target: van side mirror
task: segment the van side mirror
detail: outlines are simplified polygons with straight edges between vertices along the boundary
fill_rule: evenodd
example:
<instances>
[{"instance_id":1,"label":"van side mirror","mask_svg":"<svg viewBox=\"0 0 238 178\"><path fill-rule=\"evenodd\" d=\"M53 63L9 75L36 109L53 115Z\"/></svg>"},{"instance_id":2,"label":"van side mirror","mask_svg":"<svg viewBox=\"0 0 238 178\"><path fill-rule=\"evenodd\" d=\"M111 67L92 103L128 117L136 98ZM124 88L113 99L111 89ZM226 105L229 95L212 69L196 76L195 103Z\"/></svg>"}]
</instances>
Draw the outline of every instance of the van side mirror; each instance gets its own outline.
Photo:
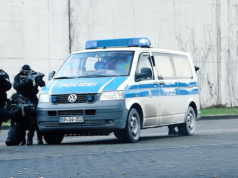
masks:
<instances>
[{"instance_id":1,"label":"van side mirror","mask_svg":"<svg viewBox=\"0 0 238 178\"><path fill-rule=\"evenodd\" d=\"M197 66L193 66L195 67L195 71L198 71L200 68Z\"/></svg>"},{"instance_id":2,"label":"van side mirror","mask_svg":"<svg viewBox=\"0 0 238 178\"><path fill-rule=\"evenodd\" d=\"M142 68L141 71L141 73L136 75L135 80L136 82L141 81L142 77L143 78L151 77L152 76L152 72L150 68Z\"/></svg>"},{"instance_id":3,"label":"van side mirror","mask_svg":"<svg viewBox=\"0 0 238 178\"><path fill-rule=\"evenodd\" d=\"M49 71L48 80L50 81L53 77L55 75L55 71L51 71L50 73Z\"/></svg>"}]
</instances>

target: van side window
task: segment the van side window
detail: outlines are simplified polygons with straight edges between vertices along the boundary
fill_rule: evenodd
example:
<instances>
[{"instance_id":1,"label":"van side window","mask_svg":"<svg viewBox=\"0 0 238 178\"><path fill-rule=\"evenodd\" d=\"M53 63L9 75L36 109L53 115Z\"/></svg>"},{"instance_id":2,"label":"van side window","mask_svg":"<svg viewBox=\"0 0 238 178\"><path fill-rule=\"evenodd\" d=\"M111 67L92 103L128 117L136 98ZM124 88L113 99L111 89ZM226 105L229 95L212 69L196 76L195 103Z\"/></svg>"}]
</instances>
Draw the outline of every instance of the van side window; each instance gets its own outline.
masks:
<instances>
[{"instance_id":1,"label":"van side window","mask_svg":"<svg viewBox=\"0 0 238 178\"><path fill-rule=\"evenodd\" d=\"M158 79L174 79L175 77L175 75L172 63L171 58L169 54L155 53L153 53L154 58L155 62L156 70L157 68Z\"/></svg>"},{"instance_id":2,"label":"van side window","mask_svg":"<svg viewBox=\"0 0 238 178\"><path fill-rule=\"evenodd\" d=\"M154 79L153 76L153 71L151 62L149 53L141 53L139 59L136 72L136 76L137 76L145 72L146 70L147 72L150 68L151 73L150 77L144 78L141 79L145 80Z\"/></svg>"},{"instance_id":3,"label":"van side window","mask_svg":"<svg viewBox=\"0 0 238 178\"><path fill-rule=\"evenodd\" d=\"M177 78L182 79L191 79L193 78L192 69L191 71L191 66L187 57L186 56L178 55L172 55L173 65L174 63L175 70L177 77Z\"/></svg>"}]
</instances>

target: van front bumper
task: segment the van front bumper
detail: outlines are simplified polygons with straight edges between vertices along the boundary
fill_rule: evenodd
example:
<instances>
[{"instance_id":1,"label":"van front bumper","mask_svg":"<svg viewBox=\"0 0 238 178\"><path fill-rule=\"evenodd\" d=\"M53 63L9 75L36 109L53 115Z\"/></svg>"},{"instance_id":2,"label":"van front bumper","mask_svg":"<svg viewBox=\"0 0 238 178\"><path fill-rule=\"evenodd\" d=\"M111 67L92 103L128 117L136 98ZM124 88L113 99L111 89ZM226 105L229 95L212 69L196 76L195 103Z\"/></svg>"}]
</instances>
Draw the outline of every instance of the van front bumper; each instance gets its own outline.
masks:
<instances>
[{"instance_id":1,"label":"van front bumper","mask_svg":"<svg viewBox=\"0 0 238 178\"><path fill-rule=\"evenodd\" d=\"M125 106L125 100L115 100L113 101L98 101L92 104L82 103L78 104L59 104L55 105L50 103L39 103L37 107L37 120L38 126L40 131L45 132L51 132L74 133L76 134L82 132L87 132L102 131L109 132L125 128L128 111ZM72 111L83 111L82 115L84 119L84 123L59 123L59 117L75 117L78 115L61 115L59 111L62 111L68 113ZM95 111L95 112L87 114L86 110L87 111Z\"/></svg>"}]
</instances>

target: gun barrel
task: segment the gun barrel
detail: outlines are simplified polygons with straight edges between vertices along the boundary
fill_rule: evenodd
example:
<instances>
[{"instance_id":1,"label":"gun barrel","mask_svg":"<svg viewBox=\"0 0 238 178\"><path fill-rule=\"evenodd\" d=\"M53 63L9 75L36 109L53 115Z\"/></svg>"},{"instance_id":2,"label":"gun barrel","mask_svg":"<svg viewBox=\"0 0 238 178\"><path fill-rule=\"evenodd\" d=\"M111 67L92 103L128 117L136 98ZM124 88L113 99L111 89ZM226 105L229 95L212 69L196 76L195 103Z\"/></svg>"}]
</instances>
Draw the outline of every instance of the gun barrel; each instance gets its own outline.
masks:
<instances>
[{"instance_id":1,"label":"gun barrel","mask_svg":"<svg viewBox=\"0 0 238 178\"><path fill-rule=\"evenodd\" d=\"M22 116L25 116L24 105L21 106Z\"/></svg>"}]
</instances>

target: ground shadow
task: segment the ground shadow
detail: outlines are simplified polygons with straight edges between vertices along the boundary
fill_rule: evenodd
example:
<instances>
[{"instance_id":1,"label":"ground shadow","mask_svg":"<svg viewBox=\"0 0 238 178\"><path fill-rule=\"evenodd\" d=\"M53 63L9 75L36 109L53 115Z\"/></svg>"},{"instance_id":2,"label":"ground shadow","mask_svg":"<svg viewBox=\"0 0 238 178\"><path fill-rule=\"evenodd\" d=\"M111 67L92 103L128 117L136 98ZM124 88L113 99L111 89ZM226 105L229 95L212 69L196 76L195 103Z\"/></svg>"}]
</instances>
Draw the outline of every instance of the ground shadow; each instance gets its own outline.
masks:
<instances>
[{"instance_id":1,"label":"ground shadow","mask_svg":"<svg viewBox=\"0 0 238 178\"><path fill-rule=\"evenodd\" d=\"M95 140L81 141L65 142L67 143L62 142L61 145L99 145L116 144L129 144L131 143L126 143L121 139L113 138L109 137L111 138L107 138L103 139L99 138L100 139L95 138ZM180 137L178 136L171 136L165 135L167 136L163 135L165 136L142 136L140 137L140 141L137 143L153 140L170 139L176 137ZM89 137L90 139L90 136Z\"/></svg>"}]
</instances>

